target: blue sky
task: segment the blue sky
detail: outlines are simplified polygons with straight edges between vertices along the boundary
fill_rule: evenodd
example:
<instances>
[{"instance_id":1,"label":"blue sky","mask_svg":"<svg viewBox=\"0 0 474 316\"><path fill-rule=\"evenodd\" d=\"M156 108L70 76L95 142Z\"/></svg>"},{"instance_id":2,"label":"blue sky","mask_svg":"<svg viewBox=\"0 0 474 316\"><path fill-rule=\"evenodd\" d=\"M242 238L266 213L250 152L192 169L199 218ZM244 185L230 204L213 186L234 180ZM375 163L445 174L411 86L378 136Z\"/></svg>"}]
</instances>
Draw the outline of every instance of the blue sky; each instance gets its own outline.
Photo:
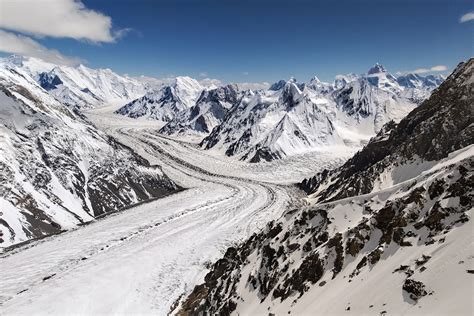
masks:
<instances>
[{"instance_id":1,"label":"blue sky","mask_svg":"<svg viewBox=\"0 0 474 316\"><path fill-rule=\"evenodd\" d=\"M287 1L259 0L255 1L115 0L83 0L85 8L98 12L111 19L112 25L109 31L116 40L108 40L106 35L99 39L66 34L36 34L31 30L24 33L42 46L59 51L62 55L77 57L87 62L89 67L108 67L120 73L161 77L180 75L189 75L196 78L205 77L216 78L226 82L271 82L292 76L303 81L315 75L326 81L331 81L336 74L352 72L359 73L365 72L374 62L380 62L393 73L444 65L450 70L459 62L473 56L474 20L460 22L461 16L474 11L472 0L419 0ZM7 25L6 29L18 34L19 30ZM117 32L123 33L117 38Z\"/></svg>"}]
</instances>

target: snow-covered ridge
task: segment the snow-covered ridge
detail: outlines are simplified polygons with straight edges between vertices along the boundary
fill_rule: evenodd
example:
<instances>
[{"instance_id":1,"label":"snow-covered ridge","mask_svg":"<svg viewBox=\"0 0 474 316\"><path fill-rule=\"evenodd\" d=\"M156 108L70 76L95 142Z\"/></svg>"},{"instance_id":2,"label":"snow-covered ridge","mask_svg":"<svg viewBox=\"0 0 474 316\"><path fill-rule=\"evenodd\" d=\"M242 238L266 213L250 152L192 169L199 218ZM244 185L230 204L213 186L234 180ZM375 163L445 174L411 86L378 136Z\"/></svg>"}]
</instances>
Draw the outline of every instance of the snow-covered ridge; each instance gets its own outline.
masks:
<instances>
[{"instance_id":1,"label":"snow-covered ridge","mask_svg":"<svg viewBox=\"0 0 474 316\"><path fill-rule=\"evenodd\" d=\"M198 86L198 82L186 77L180 77L172 83L150 92L143 97L133 101L119 109L117 113L134 118L144 118L155 119L167 123L160 131L169 135L205 137L201 143L203 148L216 150L237 158L254 162L277 159L318 149L332 147L340 149L346 147L359 147L365 143L386 123L391 120L398 121L427 97L444 79L440 76L431 76L409 75L396 77L388 72L382 65L376 64L365 74L359 75L351 74L337 76L333 83L322 82L315 76L306 83L297 82L294 78L279 81L271 85L268 90L242 92L241 96L226 101L228 106L219 105L220 100L212 106L196 97L212 89ZM295 99L288 99L284 95L294 95Z\"/></svg>"},{"instance_id":2,"label":"snow-covered ridge","mask_svg":"<svg viewBox=\"0 0 474 316\"><path fill-rule=\"evenodd\" d=\"M236 85L228 85L214 89L202 91L195 105L181 112L176 114L174 118L163 127L159 132L170 135L208 135L213 128L220 124L232 106L237 103L241 97L242 93Z\"/></svg>"},{"instance_id":3,"label":"snow-covered ridge","mask_svg":"<svg viewBox=\"0 0 474 316\"><path fill-rule=\"evenodd\" d=\"M0 206L0 247L6 246L66 230L91 220L100 215L117 210L129 205L173 192L178 188L159 168L150 166L148 162L97 129L85 120L82 114L58 101L57 97L49 93L38 84L23 67L11 63L0 66Z\"/></svg>"},{"instance_id":4,"label":"snow-covered ridge","mask_svg":"<svg viewBox=\"0 0 474 316\"><path fill-rule=\"evenodd\" d=\"M316 76L307 83L299 83L293 77L287 81L281 80L273 84L268 90L249 93L241 99L239 104L235 105L221 123L200 143L204 148L222 151L227 155L254 162L277 159L292 155L323 148L340 150L346 147L360 147L379 131L383 125L392 120L397 122L427 97L440 81L419 76L417 81L410 85L405 81L400 84L396 77L387 72L383 66L376 64L367 74L338 76L332 84L321 82Z\"/></svg>"},{"instance_id":5,"label":"snow-covered ridge","mask_svg":"<svg viewBox=\"0 0 474 316\"><path fill-rule=\"evenodd\" d=\"M92 69L83 65L73 66L56 65L31 57L24 57L15 55L2 59L0 62L1 67L13 66L23 70L60 101L70 106L76 106L82 108L89 108L111 103L125 103L136 98L144 95L147 89L145 84L127 76L122 76L115 73L109 69Z\"/></svg>"},{"instance_id":6,"label":"snow-covered ridge","mask_svg":"<svg viewBox=\"0 0 474 316\"><path fill-rule=\"evenodd\" d=\"M177 77L170 85L166 85L157 90L151 90L141 98L136 99L117 110L116 113L135 118L148 118L167 122L173 119L179 113L181 113L193 106L204 89L197 81L189 77Z\"/></svg>"}]
</instances>

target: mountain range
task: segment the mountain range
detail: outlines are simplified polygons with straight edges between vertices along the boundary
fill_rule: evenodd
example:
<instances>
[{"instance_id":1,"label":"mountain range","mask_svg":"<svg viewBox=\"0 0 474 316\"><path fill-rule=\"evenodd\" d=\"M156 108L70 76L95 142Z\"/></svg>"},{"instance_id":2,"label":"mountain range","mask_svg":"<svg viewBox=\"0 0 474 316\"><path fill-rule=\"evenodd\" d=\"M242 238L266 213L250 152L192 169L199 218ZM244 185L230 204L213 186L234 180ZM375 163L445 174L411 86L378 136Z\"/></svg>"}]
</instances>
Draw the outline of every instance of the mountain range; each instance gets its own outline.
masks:
<instances>
[{"instance_id":1,"label":"mountain range","mask_svg":"<svg viewBox=\"0 0 474 316\"><path fill-rule=\"evenodd\" d=\"M100 106L111 103L118 104L123 104L128 101L133 100L144 95L147 90L148 86L140 81L130 77L118 75L109 69L92 69L83 65L73 66L56 65L36 58L13 55L2 60L1 63L19 68L25 72L31 77L43 88L64 104L81 108L90 108Z\"/></svg>"},{"instance_id":2,"label":"mountain range","mask_svg":"<svg viewBox=\"0 0 474 316\"><path fill-rule=\"evenodd\" d=\"M133 230L134 241L151 252L151 244L160 242L167 247L182 234L194 234L190 227L214 217L212 233L203 247L226 246L225 255L213 264L194 255L191 270L184 259L179 268L193 275L184 280L166 279L162 272L175 270L174 262L155 275L168 287L166 295L182 291L172 307L177 315L240 314L385 314L390 313L469 314L472 297L472 213L474 202L474 58L459 64L449 77L413 74L394 76L378 63L363 74L338 75L332 83L321 82L316 76L304 83L292 78L276 82L267 89L242 89L236 84L219 85L207 84L188 77L178 77L166 83L120 75L108 69L56 65L33 58L12 56L0 61L0 246L6 257L15 258L7 251L23 243L73 229L109 214L184 190L183 183L197 186L183 195L190 199L177 202L170 197L165 212L151 204L143 209L133 226L118 216L114 227L95 225L100 240L103 226L121 233ZM349 150L356 153L344 163L331 163L335 168L307 174L304 180L292 186L282 185L279 179L260 181L252 174L237 175L235 171L265 174L260 169L292 163L290 159L280 162L267 162L302 154L318 155L318 151L329 151L335 156ZM108 105L114 105L114 113L108 113L119 127L127 125L131 136L137 136L137 147L128 147L99 129L84 113L100 106L109 111ZM242 224L240 233L247 229L249 237L228 247L235 232L233 219L257 221L259 213L282 212L257 232ZM49 286L56 283L44 283L57 272L28 283L26 290L14 291L1 299L8 304L44 290L32 283ZM55 249L64 262L89 260L79 269L98 265L102 274L104 256L71 258L60 249ZM131 241L113 236L118 254ZM70 241L88 249L95 248L86 241L71 237ZM208 271L202 283L191 291L187 282L195 282ZM220 227L228 219L226 235L217 241ZM54 269L68 272L67 264L53 262ZM144 153L156 163L166 160L162 167L152 164L138 153ZM63 284L67 274L59 274L52 282ZM145 244L156 226L167 234L158 233ZM157 218L146 218L151 208ZM136 264L136 257L132 256L127 264ZM235 158L256 164L236 163ZM177 253L180 257L188 255L181 249ZM156 259L147 252L142 258Z\"/></svg>"},{"instance_id":3,"label":"mountain range","mask_svg":"<svg viewBox=\"0 0 474 316\"><path fill-rule=\"evenodd\" d=\"M396 77L391 74L379 63L371 67L366 74L359 75L351 74L337 76L333 83L325 83L314 77L306 83L297 82L294 78L278 81L265 90L242 90L236 85L217 86L202 83L189 77L178 77L167 84L149 84L150 80L143 80L119 75L108 69L91 69L81 65L75 67L54 65L34 58L12 56L1 61L6 65L12 65L24 71L42 87L63 104L81 109L91 108L106 104L122 105L116 110L117 114L135 118L157 120L160 132L167 135L183 137L190 136L200 140L200 146L204 149L217 151L250 162L269 161L317 150L342 150L359 148L378 132L384 124L392 120L397 122L429 96L443 80L442 76L410 74Z\"/></svg>"},{"instance_id":4,"label":"mountain range","mask_svg":"<svg viewBox=\"0 0 474 316\"><path fill-rule=\"evenodd\" d=\"M178 77L172 84L150 91L146 95L127 104L115 112L133 118L155 119L164 122L161 133L178 136L195 135L202 137L200 146L205 149L214 149L239 159L253 162L268 161L319 149L327 151L331 148L360 147L379 131L384 124L392 120L397 122L429 96L432 91L443 81L443 77L431 75L426 77L414 74L396 77L392 75L380 64L376 64L366 74L338 76L332 84L321 82L316 76L306 83L299 83L293 78L276 82L267 90L241 90L235 85L219 87L203 87L197 81L187 77Z\"/></svg>"},{"instance_id":5,"label":"mountain range","mask_svg":"<svg viewBox=\"0 0 474 316\"><path fill-rule=\"evenodd\" d=\"M165 175L159 167L152 166L144 159L94 127L77 108L66 105L56 89L48 90L43 87L44 72L39 72L39 76L31 76L40 69L29 63L20 65L7 61L0 65L0 193L1 213L0 224L1 230L0 243L2 247L60 232L135 203L166 195L176 191L180 188ZM91 73L102 75L99 70Z\"/></svg>"},{"instance_id":6,"label":"mountain range","mask_svg":"<svg viewBox=\"0 0 474 316\"><path fill-rule=\"evenodd\" d=\"M262 230L237 246L228 248L224 256L214 264L204 279L181 304L178 315L231 314L365 314L468 314L473 311L469 304L472 294L472 215L474 200L474 58L458 66L430 97L398 123L390 122L381 128L365 147L339 168L324 171L298 184L309 194L306 200L310 206L289 209L279 220L270 223ZM380 81L388 91L395 87Z\"/></svg>"},{"instance_id":7,"label":"mountain range","mask_svg":"<svg viewBox=\"0 0 474 316\"><path fill-rule=\"evenodd\" d=\"M205 149L216 148L223 151L229 156L235 156L251 162L268 161L318 149L325 150L347 147L359 147L363 145L389 121L397 122L413 109L433 91L442 80L440 76L438 81L433 82L421 76L410 78L414 81L400 80L387 72L382 66L377 64L364 75L359 76L352 74L337 77L333 84L323 83L316 76L307 83L299 83L294 79L278 81L266 91L248 92L229 112L222 122L200 144Z\"/></svg>"}]
</instances>

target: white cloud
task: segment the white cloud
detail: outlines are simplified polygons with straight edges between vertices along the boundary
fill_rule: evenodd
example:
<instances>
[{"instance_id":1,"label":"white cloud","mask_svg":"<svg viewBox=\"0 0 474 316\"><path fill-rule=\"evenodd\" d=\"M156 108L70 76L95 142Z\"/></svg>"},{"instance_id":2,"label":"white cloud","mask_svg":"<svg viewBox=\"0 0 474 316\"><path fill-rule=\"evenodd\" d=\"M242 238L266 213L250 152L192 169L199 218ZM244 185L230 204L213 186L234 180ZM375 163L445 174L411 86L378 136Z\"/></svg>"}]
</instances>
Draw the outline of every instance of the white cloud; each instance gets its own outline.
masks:
<instances>
[{"instance_id":1,"label":"white cloud","mask_svg":"<svg viewBox=\"0 0 474 316\"><path fill-rule=\"evenodd\" d=\"M270 83L266 82L253 82L255 83L249 82L239 82L241 83L236 83L239 88L240 89L245 90L249 89L254 90L268 89L270 87Z\"/></svg>"},{"instance_id":2,"label":"white cloud","mask_svg":"<svg viewBox=\"0 0 474 316\"><path fill-rule=\"evenodd\" d=\"M471 12L467 13L462 16L461 17L459 21L461 23L467 22L473 20L474 20L474 12Z\"/></svg>"},{"instance_id":3,"label":"white cloud","mask_svg":"<svg viewBox=\"0 0 474 316\"><path fill-rule=\"evenodd\" d=\"M141 75L143 76L135 77L131 77L147 85L152 88L157 89L165 85L169 85L170 84L174 81L174 77L158 78L152 77Z\"/></svg>"},{"instance_id":4,"label":"white cloud","mask_svg":"<svg viewBox=\"0 0 474 316\"><path fill-rule=\"evenodd\" d=\"M157 78L145 76L134 77L136 79L147 84L151 87L157 89L163 86L172 84L175 78L174 76L168 76L164 78ZM270 87L270 83L266 82L243 82L239 83L235 83L241 90L245 90L249 89L254 90L268 89ZM204 87L210 89L222 86L227 84L218 79L206 78L197 81Z\"/></svg>"},{"instance_id":5,"label":"white cloud","mask_svg":"<svg viewBox=\"0 0 474 316\"><path fill-rule=\"evenodd\" d=\"M110 17L99 12L88 9L80 0L47 0L43 1L33 0L2 0L0 14L0 28L11 30L40 37L45 36L60 38L71 38L79 40L86 40L94 42L114 42L115 39L124 33L124 30L112 33L112 21Z\"/></svg>"},{"instance_id":6,"label":"white cloud","mask_svg":"<svg viewBox=\"0 0 474 316\"><path fill-rule=\"evenodd\" d=\"M204 78L208 76L207 72L201 72L200 74L199 72L199 77L203 77Z\"/></svg>"},{"instance_id":7,"label":"white cloud","mask_svg":"<svg viewBox=\"0 0 474 316\"><path fill-rule=\"evenodd\" d=\"M218 87L223 85L221 81L217 79L206 78L198 81L203 86L209 89L209 88L213 88Z\"/></svg>"},{"instance_id":8,"label":"white cloud","mask_svg":"<svg viewBox=\"0 0 474 316\"><path fill-rule=\"evenodd\" d=\"M448 70L447 66L443 65L438 65L430 68L420 68L410 71L399 71L395 74L400 75L404 75L410 73L418 74L422 74L432 72L442 72Z\"/></svg>"},{"instance_id":9,"label":"white cloud","mask_svg":"<svg viewBox=\"0 0 474 316\"><path fill-rule=\"evenodd\" d=\"M244 76L248 76L249 74L249 72L244 72L242 73Z\"/></svg>"},{"instance_id":10,"label":"white cloud","mask_svg":"<svg viewBox=\"0 0 474 316\"><path fill-rule=\"evenodd\" d=\"M0 30L0 51L27 56L36 57L55 64L72 65L78 64L82 61L77 58L65 56L56 50L47 48L29 37Z\"/></svg>"},{"instance_id":11,"label":"white cloud","mask_svg":"<svg viewBox=\"0 0 474 316\"><path fill-rule=\"evenodd\" d=\"M446 66L442 65L438 65L438 66L431 67L431 69L429 70L436 72L442 72L447 70L448 68Z\"/></svg>"}]
</instances>

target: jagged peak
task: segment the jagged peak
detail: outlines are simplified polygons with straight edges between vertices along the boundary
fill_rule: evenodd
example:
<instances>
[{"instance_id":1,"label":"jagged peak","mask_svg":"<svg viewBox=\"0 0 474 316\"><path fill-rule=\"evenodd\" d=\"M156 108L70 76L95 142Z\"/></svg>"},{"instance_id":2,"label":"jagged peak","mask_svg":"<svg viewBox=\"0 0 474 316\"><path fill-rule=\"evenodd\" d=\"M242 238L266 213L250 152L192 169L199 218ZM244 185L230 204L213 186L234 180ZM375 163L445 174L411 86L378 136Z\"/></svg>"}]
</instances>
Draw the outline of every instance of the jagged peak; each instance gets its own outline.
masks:
<instances>
[{"instance_id":1,"label":"jagged peak","mask_svg":"<svg viewBox=\"0 0 474 316\"><path fill-rule=\"evenodd\" d=\"M270 86L269 90L276 91L281 89L285 86L286 82L287 81L282 79L280 80L279 81L274 83Z\"/></svg>"},{"instance_id":2,"label":"jagged peak","mask_svg":"<svg viewBox=\"0 0 474 316\"><path fill-rule=\"evenodd\" d=\"M13 64L18 66L22 66L24 61L28 58L20 55L14 54L13 54L4 58L5 61Z\"/></svg>"},{"instance_id":3,"label":"jagged peak","mask_svg":"<svg viewBox=\"0 0 474 316\"><path fill-rule=\"evenodd\" d=\"M321 81L317 76L313 76L309 81L308 83L311 84L316 84L321 83Z\"/></svg>"},{"instance_id":4,"label":"jagged peak","mask_svg":"<svg viewBox=\"0 0 474 316\"><path fill-rule=\"evenodd\" d=\"M379 63L376 63L374 66L369 69L367 73L368 75L380 73L386 73L387 71L384 67L384 66Z\"/></svg>"},{"instance_id":5,"label":"jagged peak","mask_svg":"<svg viewBox=\"0 0 474 316\"><path fill-rule=\"evenodd\" d=\"M175 87L181 87L195 89L202 89L202 87L198 81L190 77L186 76L177 76L173 81L172 86Z\"/></svg>"}]
</instances>

